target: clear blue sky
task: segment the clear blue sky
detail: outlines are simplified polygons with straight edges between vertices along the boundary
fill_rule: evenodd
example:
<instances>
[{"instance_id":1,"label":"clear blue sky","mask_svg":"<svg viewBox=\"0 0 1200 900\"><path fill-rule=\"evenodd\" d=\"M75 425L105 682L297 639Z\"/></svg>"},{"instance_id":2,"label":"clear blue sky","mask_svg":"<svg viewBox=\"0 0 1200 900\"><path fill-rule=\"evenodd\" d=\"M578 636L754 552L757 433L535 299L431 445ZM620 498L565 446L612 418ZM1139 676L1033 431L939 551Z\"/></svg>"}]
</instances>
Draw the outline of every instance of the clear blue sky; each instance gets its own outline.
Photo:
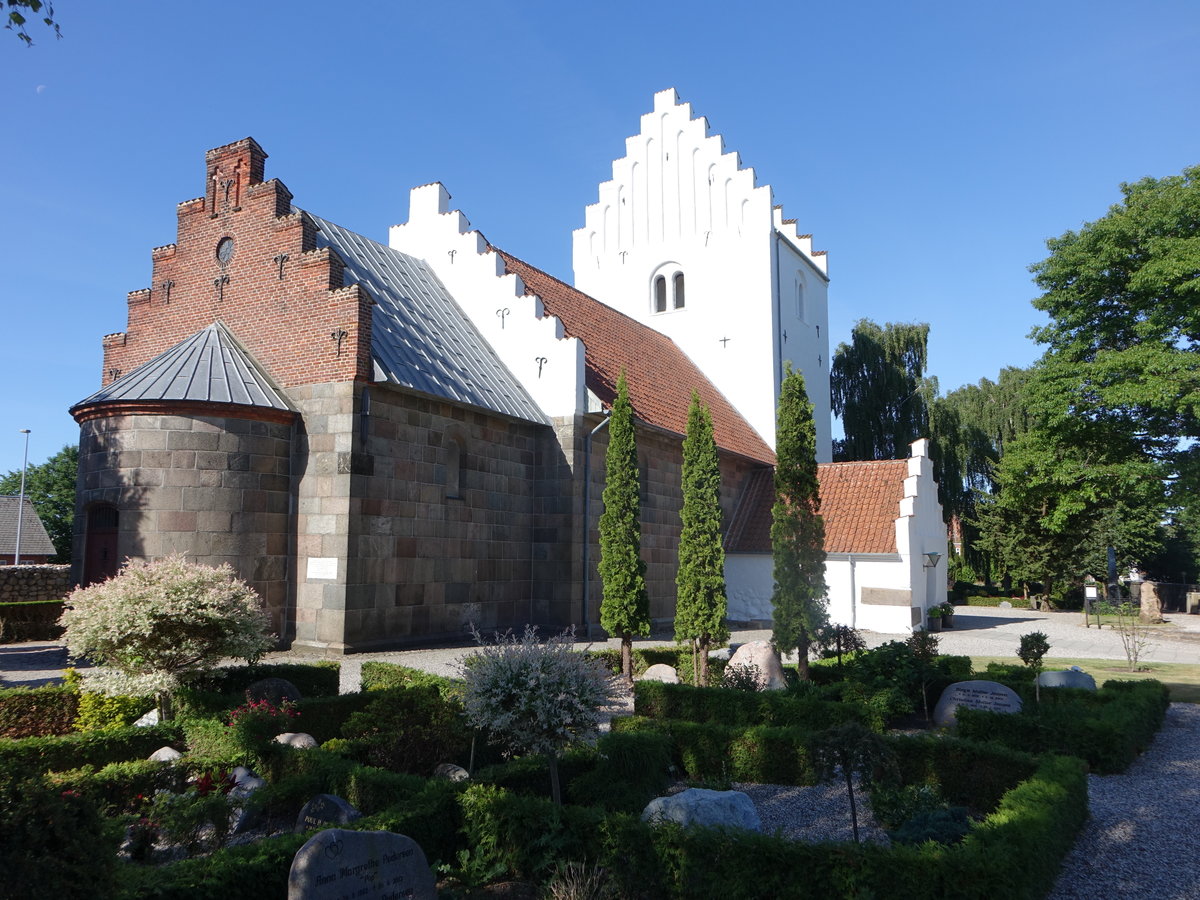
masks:
<instances>
[{"instance_id":1,"label":"clear blue sky","mask_svg":"<svg viewBox=\"0 0 1200 900\"><path fill-rule=\"evenodd\" d=\"M1040 350L1025 337L1038 320L1027 266L1045 256L1044 240L1104 214L1123 181L1175 174L1200 160L1200 5L1193 0L937 2L550 3L250 2L242 4L55 1L63 38L34 25L32 50L0 31L6 165L0 176L4 328L0 372L0 473L20 467L23 427L31 428L30 461L38 463L78 436L67 408L99 387L102 334L125 329L125 293L150 285L150 248L175 240L175 204L203 193L203 151L250 134L269 152L267 175L285 181L299 205L378 240L406 217L409 187L440 179L472 221L495 243L570 281L570 237L657 90L674 86L775 193L775 201L830 254L832 343L846 340L856 319L931 322L930 369L945 391L1036 359Z\"/></svg>"}]
</instances>

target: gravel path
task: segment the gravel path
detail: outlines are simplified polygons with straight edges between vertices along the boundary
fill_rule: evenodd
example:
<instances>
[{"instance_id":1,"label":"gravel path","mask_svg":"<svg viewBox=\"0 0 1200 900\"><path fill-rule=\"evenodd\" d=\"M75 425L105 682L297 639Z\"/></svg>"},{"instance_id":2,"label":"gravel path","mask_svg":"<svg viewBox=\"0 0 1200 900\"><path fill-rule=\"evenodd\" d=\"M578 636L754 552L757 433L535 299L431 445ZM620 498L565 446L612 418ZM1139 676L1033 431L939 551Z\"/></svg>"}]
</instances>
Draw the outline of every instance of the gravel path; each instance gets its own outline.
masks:
<instances>
[{"instance_id":1,"label":"gravel path","mask_svg":"<svg viewBox=\"0 0 1200 900\"><path fill-rule=\"evenodd\" d=\"M1090 818L1064 865L1050 900L1148 900L1194 900L1200 896L1200 853L1196 847L1200 829L1200 706L1193 704L1172 703L1163 727L1149 750L1136 760L1123 775L1089 776Z\"/></svg>"}]
</instances>

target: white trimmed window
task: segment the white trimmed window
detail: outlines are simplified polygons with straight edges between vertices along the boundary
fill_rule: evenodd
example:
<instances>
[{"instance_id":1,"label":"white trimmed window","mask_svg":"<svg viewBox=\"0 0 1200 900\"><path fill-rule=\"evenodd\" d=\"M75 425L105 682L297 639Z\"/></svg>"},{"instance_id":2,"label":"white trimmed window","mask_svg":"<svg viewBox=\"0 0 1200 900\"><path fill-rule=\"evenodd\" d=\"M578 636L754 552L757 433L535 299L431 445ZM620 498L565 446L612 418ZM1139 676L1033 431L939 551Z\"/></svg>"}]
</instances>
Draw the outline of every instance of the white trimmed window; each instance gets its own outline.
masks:
<instances>
[{"instance_id":1,"label":"white trimmed window","mask_svg":"<svg viewBox=\"0 0 1200 900\"><path fill-rule=\"evenodd\" d=\"M665 263L657 269L651 279L651 308L653 313L663 313L685 308L685 276L678 263Z\"/></svg>"}]
</instances>

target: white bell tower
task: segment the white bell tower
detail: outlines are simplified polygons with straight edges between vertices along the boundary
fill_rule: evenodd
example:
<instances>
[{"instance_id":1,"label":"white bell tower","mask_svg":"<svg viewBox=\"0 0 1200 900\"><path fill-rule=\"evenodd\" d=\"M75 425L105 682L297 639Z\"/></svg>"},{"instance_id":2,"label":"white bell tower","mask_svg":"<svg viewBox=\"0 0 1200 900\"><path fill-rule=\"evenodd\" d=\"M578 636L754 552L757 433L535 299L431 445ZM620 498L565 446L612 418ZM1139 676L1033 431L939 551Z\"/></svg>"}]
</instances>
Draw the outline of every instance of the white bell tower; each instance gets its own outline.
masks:
<instances>
[{"instance_id":1,"label":"white bell tower","mask_svg":"<svg viewBox=\"0 0 1200 900\"><path fill-rule=\"evenodd\" d=\"M795 220L783 219L781 208L773 205L770 186L757 186L753 169L742 169L737 154L724 151L722 142L672 89L655 94L653 111L642 116L640 133L626 139L626 156L613 162L613 178L599 186L599 202L587 207L584 226L573 233L573 260L575 287L674 339L772 447L775 443L775 410L784 363L802 372L814 411L819 462L831 459L827 285L828 279L825 252L812 250L811 235L797 233Z\"/></svg>"}]
</instances>

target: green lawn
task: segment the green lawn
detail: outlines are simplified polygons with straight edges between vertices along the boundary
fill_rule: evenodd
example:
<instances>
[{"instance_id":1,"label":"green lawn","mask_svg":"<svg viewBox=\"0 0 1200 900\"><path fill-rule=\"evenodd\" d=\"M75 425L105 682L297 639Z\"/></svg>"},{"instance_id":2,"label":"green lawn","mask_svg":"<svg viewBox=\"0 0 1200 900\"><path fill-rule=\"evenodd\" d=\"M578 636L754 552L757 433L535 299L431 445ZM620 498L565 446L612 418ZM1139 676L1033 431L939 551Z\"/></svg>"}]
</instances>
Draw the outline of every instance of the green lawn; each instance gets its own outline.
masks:
<instances>
[{"instance_id":1,"label":"green lawn","mask_svg":"<svg viewBox=\"0 0 1200 900\"><path fill-rule=\"evenodd\" d=\"M1156 679L1169 688L1172 702L1200 703L1200 665L1177 663L1146 662L1141 664L1141 671L1129 672L1124 661L1114 660L1055 658L1045 660L1045 670L1061 670L1076 665L1093 676L1099 686L1110 680L1133 680ZM972 664L976 672L985 672L988 662L1011 664L1019 661L1012 657L972 656Z\"/></svg>"}]
</instances>

